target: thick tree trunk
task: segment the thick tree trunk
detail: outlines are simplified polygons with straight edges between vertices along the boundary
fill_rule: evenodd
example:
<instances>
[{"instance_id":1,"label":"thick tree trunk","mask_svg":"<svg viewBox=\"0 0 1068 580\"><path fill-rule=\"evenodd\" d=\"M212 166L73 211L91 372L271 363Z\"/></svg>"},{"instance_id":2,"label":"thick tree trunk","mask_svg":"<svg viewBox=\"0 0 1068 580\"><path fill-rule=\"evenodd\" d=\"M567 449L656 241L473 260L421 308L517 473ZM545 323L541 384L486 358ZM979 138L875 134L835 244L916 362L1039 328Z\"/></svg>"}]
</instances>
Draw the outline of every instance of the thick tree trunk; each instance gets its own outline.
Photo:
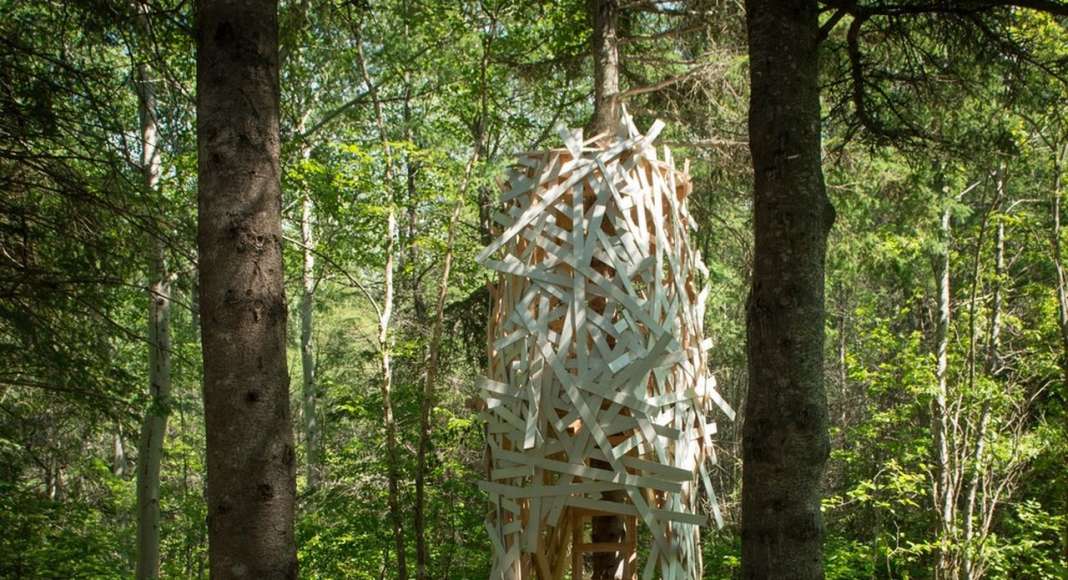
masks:
<instances>
[{"instance_id":1,"label":"thick tree trunk","mask_svg":"<svg viewBox=\"0 0 1068 580\"><path fill-rule=\"evenodd\" d=\"M590 131L595 134L615 127L619 120L620 109L619 92L619 54L617 29L619 6L618 0L588 0L593 29L592 40L592 51L594 70L594 112Z\"/></svg>"},{"instance_id":2,"label":"thick tree trunk","mask_svg":"<svg viewBox=\"0 0 1068 580\"><path fill-rule=\"evenodd\" d=\"M150 244L151 249L148 292L149 310L148 340L149 346L149 391L151 399L143 420L138 452L137 485L137 555L136 578L159 578L160 526L160 474L171 387L170 311L171 307L170 285L165 263L164 246L155 234ZM158 124L156 118L156 99L148 65L140 64L137 72L142 151L141 162L145 191L153 192L158 188L161 168L158 145Z\"/></svg>"},{"instance_id":3,"label":"thick tree trunk","mask_svg":"<svg viewBox=\"0 0 1068 580\"><path fill-rule=\"evenodd\" d=\"M302 196L301 233L302 257L302 293L300 307L301 333L300 339L302 372L302 413L304 432L307 473L307 486L310 491L316 491L320 484L322 467L320 452L321 427L319 421L317 406L319 396L316 375L316 364L313 333L314 329L314 297L316 286L314 271L315 264L314 243L314 206L309 194L305 191Z\"/></svg>"},{"instance_id":4,"label":"thick tree trunk","mask_svg":"<svg viewBox=\"0 0 1068 580\"><path fill-rule=\"evenodd\" d=\"M212 578L296 579L297 565L294 537L295 460L286 354L286 305L283 276L279 158L279 110L277 0L207 1L197 2L197 123L199 186L198 237L207 459L207 491L210 569Z\"/></svg>"},{"instance_id":5,"label":"thick tree trunk","mask_svg":"<svg viewBox=\"0 0 1068 580\"><path fill-rule=\"evenodd\" d=\"M818 6L815 0L747 0L747 19L751 77L749 132L755 179L754 202L755 252L747 318L749 379L743 438L742 540L742 576L750 579L823 578L822 553L823 527L820 509L820 485L829 451L828 412L824 386L823 354L825 314L824 273L827 238L835 213L826 195L821 166L820 111L818 61Z\"/></svg>"},{"instance_id":6,"label":"thick tree trunk","mask_svg":"<svg viewBox=\"0 0 1068 580\"><path fill-rule=\"evenodd\" d=\"M954 568L953 547L955 532L955 519L950 458L948 395L948 353L949 327L951 319L950 254L951 230L951 216L948 201L943 194L941 199L943 208L941 212L940 233L941 248L936 258L937 317L935 332L936 367L935 372L935 392L931 408L933 447L935 472L932 484L933 503L937 512L939 548L937 552L936 578L948 579L952 577Z\"/></svg>"}]
</instances>

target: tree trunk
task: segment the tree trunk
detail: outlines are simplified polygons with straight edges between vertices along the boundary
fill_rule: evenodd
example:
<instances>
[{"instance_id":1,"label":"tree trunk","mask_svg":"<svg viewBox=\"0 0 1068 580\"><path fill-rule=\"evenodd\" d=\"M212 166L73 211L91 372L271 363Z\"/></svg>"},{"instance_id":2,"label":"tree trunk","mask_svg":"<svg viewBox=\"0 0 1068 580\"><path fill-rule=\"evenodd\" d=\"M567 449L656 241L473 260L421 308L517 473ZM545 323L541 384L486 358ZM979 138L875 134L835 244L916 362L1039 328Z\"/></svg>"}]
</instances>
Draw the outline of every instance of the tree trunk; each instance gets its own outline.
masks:
<instances>
[{"instance_id":1,"label":"tree trunk","mask_svg":"<svg viewBox=\"0 0 1068 580\"><path fill-rule=\"evenodd\" d=\"M221 2L201 0L197 3L197 121L199 182L198 235L207 466L207 492L210 572L213 578L296 579L297 563L294 537L295 459L286 353L286 302L284 292L281 220L277 0L248 0Z\"/></svg>"},{"instance_id":2,"label":"tree trunk","mask_svg":"<svg viewBox=\"0 0 1068 580\"><path fill-rule=\"evenodd\" d=\"M941 186L938 186L942 208L940 226L940 249L936 259L937 319L935 333L936 366L935 371L936 389L931 408L933 447L935 472L932 484L933 503L938 515L938 545L935 578L950 579L953 573L953 548L950 544L954 541L955 521L950 458L948 400L948 353L949 327L951 318L950 255L951 231L951 215L948 201Z\"/></svg>"},{"instance_id":3,"label":"tree trunk","mask_svg":"<svg viewBox=\"0 0 1068 580\"><path fill-rule=\"evenodd\" d=\"M588 0L593 29L592 40L592 51L594 70L594 111L591 127L594 134L611 129L618 123L620 114L619 87L619 54L617 29L619 5L618 0Z\"/></svg>"},{"instance_id":4,"label":"tree trunk","mask_svg":"<svg viewBox=\"0 0 1068 580\"><path fill-rule=\"evenodd\" d=\"M383 375L381 383L381 392L386 433L388 482L388 504L397 558L397 578L403 580L407 578L405 541L399 491L399 456L396 425L392 401L392 380L391 339L389 331L394 301L394 268L398 229L395 211L391 204L387 220L387 236L386 263L384 275L384 294L378 344L381 351L381 368Z\"/></svg>"},{"instance_id":5,"label":"tree trunk","mask_svg":"<svg viewBox=\"0 0 1068 580\"><path fill-rule=\"evenodd\" d=\"M119 478L124 478L128 466L128 462L122 436L121 430L117 430L113 436L113 449L112 474Z\"/></svg>"},{"instance_id":6,"label":"tree trunk","mask_svg":"<svg viewBox=\"0 0 1068 580\"><path fill-rule=\"evenodd\" d=\"M171 307L170 284L165 264L164 247L157 233L153 233L150 248L148 299L149 307L148 342L149 390L151 399L143 420L138 452L137 487L137 554L136 577L142 579L159 578L160 524L160 474L164 441L169 411L171 384L170 312ZM141 166L145 192L155 192L158 188L161 169L158 142L158 124L156 118L156 99L148 65L142 63L137 67L141 146Z\"/></svg>"},{"instance_id":7,"label":"tree trunk","mask_svg":"<svg viewBox=\"0 0 1068 580\"><path fill-rule=\"evenodd\" d=\"M321 438L322 429L317 409L319 398L314 338L314 307L316 286L315 269L314 203L309 192L301 191L301 215L300 222L302 265L301 277L302 289L300 308L301 333L300 338L301 366L302 370L301 413L305 450L306 474L307 489L314 493L319 487L322 475ZM305 141L300 147L301 161L309 159L311 152L310 145ZM297 134L303 134L305 129L305 114L297 123Z\"/></svg>"},{"instance_id":8,"label":"tree trunk","mask_svg":"<svg viewBox=\"0 0 1068 580\"><path fill-rule=\"evenodd\" d=\"M962 559L962 577L970 580L979 578L974 557L976 503L983 474L982 461L984 456L986 433L989 427L991 404L989 399L984 398L977 428L968 485L964 519ZM1000 344L1001 309L1002 303L1001 284L1000 280L1005 268L1004 254L1005 240L1004 221L999 219L996 227L994 249L995 274L991 309L989 338L984 368L986 375L994 378L998 374L997 355ZM980 275L979 261L982 249L982 234L976 252L977 259L973 275L973 282L971 302L970 375L970 387L974 389L975 359L976 289ZM1005 170L1002 163L995 176L996 191L994 205L1000 203L1004 195Z\"/></svg>"},{"instance_id":9,"label":"tree trunk","mask_svg":"<svg viewBox=\"0 0 1068 580\"><path fill-rule=\"evenodd\" d=\"M302 412L304 431L308 489L314 492L320 485L322 467L320 453L321 429L317 412L318 390L313 334L314 328L314 297L316 286L314 271L315 262L314 245L314 207L309 193L303 192L302 199L301 230L302 258L302 292L300 308L301 331L302 395Z\"/></svg>"},{"instance_id":10,"label":"tree trunk","mask_svg":"<svg viewBox=\"0 0 1068 580\"><path fill-rule=\"evenodd\" d=\"M748 0L746 8L751 75L749 131L754 173L754 261L747 317L749 382L743 431L742 543L742 576L751 579L823 578L822 555L823 526L820 509L820 484L829 452L828 415L823 376L823 357L825 314L824 275L827 236L834 220L834 210L826 195L821 166L820 111L818 61L818 4L813 0Z\"/></svg>"}]
</instances>

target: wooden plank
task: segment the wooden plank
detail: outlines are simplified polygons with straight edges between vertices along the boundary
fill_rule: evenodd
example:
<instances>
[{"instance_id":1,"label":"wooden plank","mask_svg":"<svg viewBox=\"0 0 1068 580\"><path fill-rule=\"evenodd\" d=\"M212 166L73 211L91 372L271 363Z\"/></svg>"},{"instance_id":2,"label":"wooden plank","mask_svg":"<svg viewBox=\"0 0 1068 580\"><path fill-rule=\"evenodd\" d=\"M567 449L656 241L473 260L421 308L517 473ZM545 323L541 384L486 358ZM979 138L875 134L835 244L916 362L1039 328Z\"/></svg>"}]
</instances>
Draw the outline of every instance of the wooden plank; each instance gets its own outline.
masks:
<instances>
[{"instance_id":1,"label":"wooden plank","mask_svg":"<svg viewBox=\"0 0 1068 580\"><path fill-rule=\"evenodd\" d=\"M595 482L570 483L561 485L541 485L519 486L503 484L489 481L479 481L475 484L485 491L512 498L534 498L562 496L620 490L626 487L622 484Z\"/></svg>"},{"instance_id":2,"label":"wooden plank","mask_svg":"<svg viewBox=\"0 0 1068 580\"><path fill-rule=\"evenodd\" d=\"M681 492L681 485L677 482L652 477L631 475L623 471L616 471L596 468L538 457L530 457L520 453L503 450L495 452L495 457L505 459L531 467L539 467L555 472L573 475L594 480L623 485L624 489L644 487L662 491Z\"/></svg>"}]
</instances>

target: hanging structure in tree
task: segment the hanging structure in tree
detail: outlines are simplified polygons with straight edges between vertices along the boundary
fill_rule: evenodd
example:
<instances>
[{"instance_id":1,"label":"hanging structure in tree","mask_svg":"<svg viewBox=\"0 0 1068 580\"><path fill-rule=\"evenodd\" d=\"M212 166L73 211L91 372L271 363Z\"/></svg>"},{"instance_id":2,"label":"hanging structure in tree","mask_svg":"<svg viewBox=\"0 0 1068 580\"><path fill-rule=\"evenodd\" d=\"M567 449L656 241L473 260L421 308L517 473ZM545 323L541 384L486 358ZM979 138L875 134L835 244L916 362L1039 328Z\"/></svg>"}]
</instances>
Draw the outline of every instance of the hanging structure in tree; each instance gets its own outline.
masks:
<instances>
[{"instance_id":1,"label":"hanging structure in tree","mask_svg":"<svg viewBox=\"0 0 1068 580\"><path fill-rule=\"evenodd\" d=\"M562 578L570 567L572 578L583 578L586 554L609 552L623 554L617 577L637 577L637 521L650 532L650 549L641 576L671 579L701 577L699 529L709 518L700 514L699 482L704 485L717 525L721 521L707 467L716 460L711 439L717 428L708 418L715 405L733 420L733 412L717 392L705 360L710 341L703 337L703 314L708 289L696 289L697 274L708 277L698 251L689 244L688 233L696 227L685 202L692 188L688 167L678 172L666 147L661 161L652 143L664 125L658 120L643 137L625 112L614 135L596 137L584 143L580 131L562 131L567 148L521 154L502 187L503 210L493 215L502 232L478 257L479 263L498 272L488 329L489 369L479 383L486 403L488 480L479 484L492 500L487 526L494 549L493 578ZM618 544L588 541L590 518L607 515L625 517L625 535ZM623 490L622 502L608 500L601 493Z\"/></svg>"}]
</instances>

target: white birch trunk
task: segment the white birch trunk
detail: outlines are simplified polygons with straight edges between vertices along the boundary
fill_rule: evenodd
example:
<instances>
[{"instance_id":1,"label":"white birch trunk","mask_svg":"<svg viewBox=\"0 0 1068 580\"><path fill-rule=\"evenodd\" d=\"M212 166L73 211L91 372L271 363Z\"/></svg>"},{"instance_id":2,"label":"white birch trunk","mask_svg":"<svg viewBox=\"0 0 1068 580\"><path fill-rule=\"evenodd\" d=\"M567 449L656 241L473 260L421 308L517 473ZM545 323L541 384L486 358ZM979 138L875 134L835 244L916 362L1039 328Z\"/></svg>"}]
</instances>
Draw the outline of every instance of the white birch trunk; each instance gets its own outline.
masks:
<instances>
[{"instance_id":1,"label":"white birch trunk","mask_svg":"<svg viewBox=\"0 0 1068 580\"><path fill-rule=\"evenodd\" d=\"M310 490L318 489L321 479L320 437L321 433L317 411L318 389L313 335L314 329L313 313L315 288L314 267L315 263L313 221L313 204L310 196L305 193L302 200L301 233L303 258L302 273L302 293L300 307L301 329L301 345L303 416L306 451L307 473L307 483Z\"/></svg>"},{"instance_id":2,"label":"white birch trunk","mask_svg":"<svg viewBox=\"0 0 1068 580\"><path fill-rule=\"evenodd\" d=\"M160 525L160 473L170 400L171 382L171 353L170 320L171 298L170 282L165 263L164 247L158 235L153 235L151 250L148 294L149 302L149 389L151 400L144 418L140 437L137 476L137 555L136 578L159 578ZM154 90L147 65L141 64L138 69L139 106L141 119L142 167L145 190L153 193L159 186L160 164Z\"/></svg>"},{"instance_id":3,"label":"white birch trunk","mask_svg":"<svg viewBox=\"0 0 1068 580\"><path fill-rule=\"evenodd\" d=\"M938 539L940 543L936 568L936 579L949 580L953 575L953 549L951 545L954 540L954 510L950 458L948 396L948 354L949 328L951 317L950 261L951 215L947 197L943 191L940 198L943 204L939 234L942 247L936 258L936 274L937 298L935 394L932 404L932 432L935 458L935 470L933 486L933 502L938 514Z\"/></svg>"},{"instance_id":4,"label":"white birch trunk","mask_svg":"<svg viewBox=\"0 0 1068 580\"><path fill-rule=\"evenodd\" d=\"M394 267L398 229L395 210L391 204L387 220L387 250L384 274L384 294L379 329L379 344L381 351L381 365L382 371L381 392L386 433L388 473L388 503L398 564L397 577L402 580L407 578L406 555L404 534L399 495L399 458L396 425L392 402L392 383L391 338L389 332L394 301Z\"/></svg>"},{"instance_id":5,"label":"white birch trunk","mask_svg":"<svg viewBox=\"0 0 1068 580\"><path fill-rule=\"evenodd\" d=\"M302 290L300 306L300 320L301 324L300 345L302 372L302 410L308 489L314 491L320 487L322 476L321 440L322 427L317 409L319 397L314 339L314 304L316 285L314 270L315 266L314 205L309 192L302 192L300 229L301 233L302 267ZM310 155L310 148L305 144L302 148L302 159L307 159ZM300 122L299 132L303 134L303 122Z\"/></svg>"}]
</instances>

